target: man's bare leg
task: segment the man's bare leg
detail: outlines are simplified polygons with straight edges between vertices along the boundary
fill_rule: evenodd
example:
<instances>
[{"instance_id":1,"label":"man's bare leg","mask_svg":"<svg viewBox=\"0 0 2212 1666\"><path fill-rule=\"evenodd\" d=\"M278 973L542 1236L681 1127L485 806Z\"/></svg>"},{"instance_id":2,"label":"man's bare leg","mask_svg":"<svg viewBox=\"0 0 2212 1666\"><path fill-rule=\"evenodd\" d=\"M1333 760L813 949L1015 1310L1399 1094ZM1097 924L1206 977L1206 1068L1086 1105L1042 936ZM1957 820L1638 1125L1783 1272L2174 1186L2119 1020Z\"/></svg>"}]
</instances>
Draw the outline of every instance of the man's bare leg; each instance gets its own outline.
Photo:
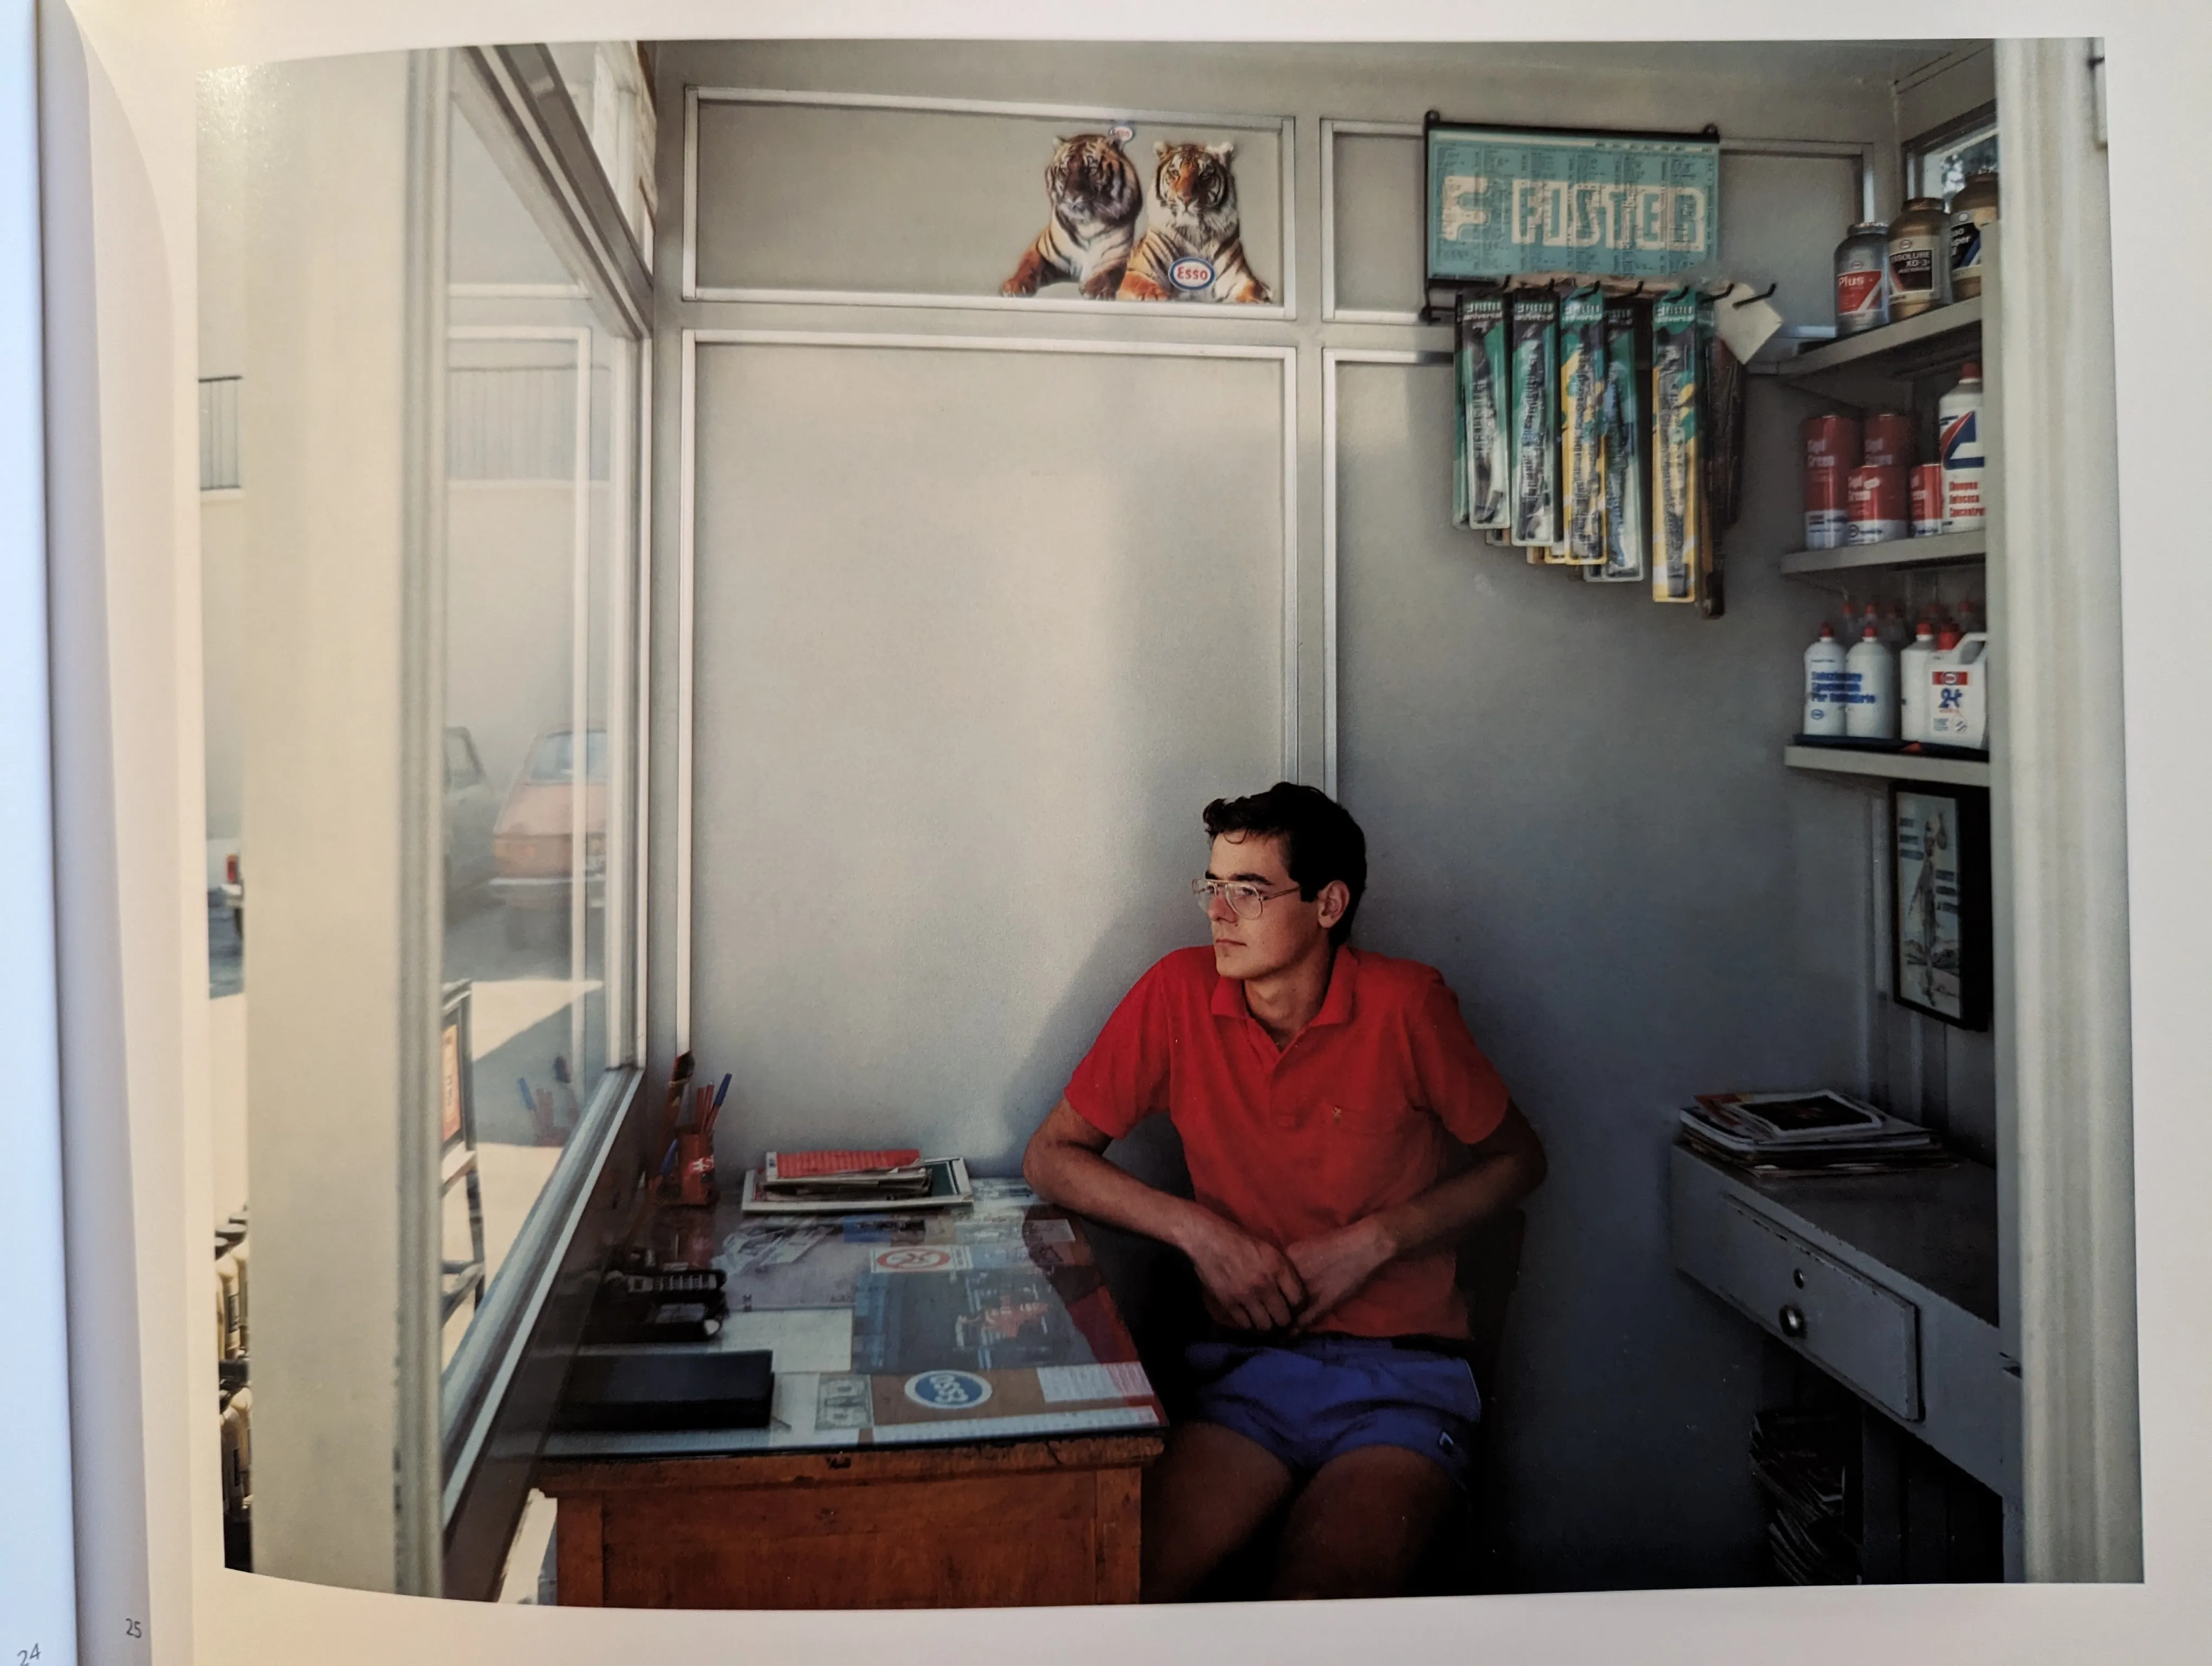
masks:
<instances>
[{"instance_id":1,"label":"man's bare leg","mask_svg":"<svg viewBox=\"0 0 2212 1666\"><path fill-rule=\"evenodd\" d=\"M1250 1539L1292 1490L1293 1478L1288 1468L1254 1440L1219 1425L1194 1421L1172 1429L1164 1454L1145 1475L1142 1494L1141 1588L1145 1602L1184 1601L1226 1558Z\"/></svg>"},{"instance_id":2,"label":"man's bare leg","mask_svg":"<svg viewBox=\"0 0 2212 1666\"><path fill-rule=\"evenodd\" d=\"M1432 1535L1458 1498L1458 1489L1442 1468L1420 1454L1402 1447L1376 1445L1353 1449L1328 1462L1314 1475L1291 1508L1282 1535L1270 1597L1279 1599L1386 1596L1401 1594Z\"/></svg>"}]
</instances>

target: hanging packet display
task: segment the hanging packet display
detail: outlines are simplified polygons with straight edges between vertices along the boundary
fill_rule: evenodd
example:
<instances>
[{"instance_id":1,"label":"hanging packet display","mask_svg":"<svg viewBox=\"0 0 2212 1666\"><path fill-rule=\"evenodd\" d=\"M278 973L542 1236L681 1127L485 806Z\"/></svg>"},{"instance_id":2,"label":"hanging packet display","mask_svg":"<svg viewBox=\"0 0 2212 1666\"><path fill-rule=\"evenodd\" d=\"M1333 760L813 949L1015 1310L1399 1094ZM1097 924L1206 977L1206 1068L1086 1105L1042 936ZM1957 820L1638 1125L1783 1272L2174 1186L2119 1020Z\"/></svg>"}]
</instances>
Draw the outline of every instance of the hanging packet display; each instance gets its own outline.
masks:
<instances>
[{"instance_id":1,"label":"hanging packet display","mask_svg":"<svg viewBox=\"0 0 2212 1666\"><path fill-rule=\"evenodd\" d=\"M1597 566L1605 560L1605 301L1595 286L1571 292L1561 302L1559 330L1561 445L1560 497L1565 514L1565 542L1549 559L1562 564Z\"/></svg>"},{"instance_id":2,"label":"hanging packet display","mask_svg":"<svg viewBox=\"0 0 2212 1666\"><path fill-rule=\"evenodd\" d=\"M1514 295L1509 301L1510 337L1510 396L1511 542L1540 549L1530 559L1541 559L1540 547L1556 544L1562 536L1559 511L1558 336L1559 301L1549 294Z\"/></svg>"},{"instance_id":3,"label":"hanging packet display","mask_svg":"<svg viewBox=\"0 0 2212 1666\"><path fill-rule=\"evenodd\" d=\"M1741 366L1717 329L1717 301L1711 295L1699 295L1697 313L1699 376L1697 438L1702 488L1698 519L1696 595L1703 617L1718 619L1724 611L1723 529L1735 519L1739 461L1741 454L1744 392Z\"/></svg>"},{"instance_id":4,"label":"hanging packet display","mask_svg":"<svg viewBox=\"0 0 2212 1666\"><path fill-rule=\"evenodd\" d=\"M1702 357L1697 325L1697 299L1693 290L1683 289L1660 297L1652 310L1652 585L1655 601L1695 604L1705 562L1704 482L1698 431Z\"/></svg>"},{"instance_id":5,"label":"hanging packet display","mask_svg":"<svg viewBox=\"0 0 2212 1666\"><path fill-rule=\"evenodd\" d=\"M1468 344L1464 335L1463 298L1454 304L1453 331L1454 457L1452 471L1453 525L1462 529L1470 527L1468 466Z\"/></svg>"},{"instance_id":6,"label":"hanging packet display","mask_svg":"<svg viewBox=\"0 0 2212 1666\"><path fill-rule=\"evenodd\" d=\"M1644 309L1638 301L1626 298L1609 301L1605 307L1605 392L1603 404L1605 506L1604 560L1600 566L1585 569L1584 579L1601 582L1637 581L1645 578L1649 520L1645 433L1637 374L1644 356L1641 341Z\"/></svg>"},{"instance_id":7,"label":"hanging packet display","mask_svg":"<svg viewBox=\"0 0 2212 1666\"><path fill-rule=\"evenodd\" d=\"M1455 447L1458 465L1455 495L1457 524L1476 529L1507 528L1510 524L1509 450L1505 410L1508 372L1506 307L1502 295L1461 295L1455 308L1455 369L1459 418Z\"/></svg>"}]
</instances>

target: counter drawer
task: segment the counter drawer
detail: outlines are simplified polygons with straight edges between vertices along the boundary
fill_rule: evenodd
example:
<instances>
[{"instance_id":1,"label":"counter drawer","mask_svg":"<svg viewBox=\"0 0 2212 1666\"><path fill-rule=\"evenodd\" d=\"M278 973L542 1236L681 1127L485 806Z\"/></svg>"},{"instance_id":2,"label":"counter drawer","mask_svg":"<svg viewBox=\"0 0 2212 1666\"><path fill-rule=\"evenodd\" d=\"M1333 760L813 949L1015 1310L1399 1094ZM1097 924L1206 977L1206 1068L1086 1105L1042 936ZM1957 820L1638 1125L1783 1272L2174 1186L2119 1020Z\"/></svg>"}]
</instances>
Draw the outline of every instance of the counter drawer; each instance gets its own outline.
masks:
<instances>
[{"instance_id":1,"label":"counter drawer","mask_svg":"<svg viewBox=\"0 0 2212 1666\"><path fill-rule=\"evenodd\" d=\"M1711 1264L1686 1268L1811 1360L1904 1420L1917 1421L1923 1414L1919 1365L1919 1311L1913 1303L1840 1264L1784 1228L1732 1199L1723 1199L1705 1250Z\"/></svg>"}]
</instances>

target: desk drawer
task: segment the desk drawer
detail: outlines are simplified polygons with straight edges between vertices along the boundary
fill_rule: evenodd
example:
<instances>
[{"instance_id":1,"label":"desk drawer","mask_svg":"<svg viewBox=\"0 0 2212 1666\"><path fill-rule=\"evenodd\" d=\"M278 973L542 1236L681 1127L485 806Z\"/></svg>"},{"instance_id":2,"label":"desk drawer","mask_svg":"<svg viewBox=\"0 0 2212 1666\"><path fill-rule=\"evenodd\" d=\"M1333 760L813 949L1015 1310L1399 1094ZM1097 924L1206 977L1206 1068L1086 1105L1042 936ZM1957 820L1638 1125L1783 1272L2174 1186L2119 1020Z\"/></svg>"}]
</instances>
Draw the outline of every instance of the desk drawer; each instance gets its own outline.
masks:
<instances>
[{"instance_id":1,"label":"desk drawer","mask_svg":"<svg viewBox=\"0 0 2212 1666\"><path fill-rule=\"evenodd\" d=\"M1919 1366L1918 1310L1914 1304L1846 1268L1778 1225L1730 1199L1723 1199L1707 1245L1711 1264L1687 1269L1813 1361L1903 1420L1917 1422L1923 1414Z\"/></svg>"}]
</instances>

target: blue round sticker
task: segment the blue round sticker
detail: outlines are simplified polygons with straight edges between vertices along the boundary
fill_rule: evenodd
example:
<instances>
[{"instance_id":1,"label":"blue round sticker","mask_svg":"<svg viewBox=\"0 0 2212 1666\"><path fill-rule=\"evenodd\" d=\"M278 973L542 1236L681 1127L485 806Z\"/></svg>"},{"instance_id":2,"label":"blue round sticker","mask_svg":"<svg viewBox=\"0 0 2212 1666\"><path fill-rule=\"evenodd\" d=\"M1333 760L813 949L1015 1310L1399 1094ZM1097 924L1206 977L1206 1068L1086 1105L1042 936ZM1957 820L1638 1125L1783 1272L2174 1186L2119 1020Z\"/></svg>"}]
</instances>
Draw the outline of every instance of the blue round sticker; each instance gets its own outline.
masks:
<instances>
[{"instance_id":1,"label":"blue round sticker","mask_svg":"<svg viewBox=\"0 0 2212 1666\"><path fill-rule=\"evenodd\" d=\"M991 1398L992 1386L985 1378L970 1372L951 1369L921 1372L908 1378L904 1385L905 1396L915 1403L933 1410L963 1410L979 1405Z\"/></svg>"},{"instance_id":2,"label":"blue round sticker","mask_svg":"<svg viewBox=\"0 0 2212 1666\"><path fill-rule=\"evenodd\" d=\"M1201 257L1193 255L1182 258L1174 262L1170 270L1170 279L1178 289L1193 293L1208 288L1214 283L1215 272L1211 263Z\"/></svg>"}]
</instances>

